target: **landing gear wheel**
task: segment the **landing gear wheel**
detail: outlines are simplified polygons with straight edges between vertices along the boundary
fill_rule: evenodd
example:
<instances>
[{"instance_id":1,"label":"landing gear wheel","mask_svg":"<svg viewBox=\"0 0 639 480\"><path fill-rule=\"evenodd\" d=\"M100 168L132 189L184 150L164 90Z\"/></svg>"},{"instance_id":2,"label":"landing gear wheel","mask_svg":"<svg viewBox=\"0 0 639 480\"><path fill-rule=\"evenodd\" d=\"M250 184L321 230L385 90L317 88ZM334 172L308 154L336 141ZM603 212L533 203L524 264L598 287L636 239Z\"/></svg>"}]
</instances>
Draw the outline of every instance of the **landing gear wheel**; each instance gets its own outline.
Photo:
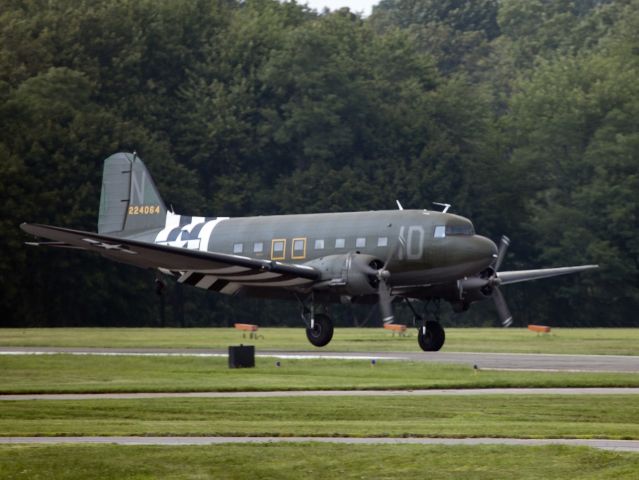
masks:
<instances>
[{"instance_id":1,"label":"landing gear wheel","mask_svg":"<svg viewBox=\"0 0 639 480\"><path fill-rule=\"evenodd\" d=\"M438 321L425 321L426 330L425 335L422 327L419 327L418 332L418 343L422 350L427 351L439 351L445 342L445 333L443 328Z\"/></svg>"},{"instance_id":2,"label":"landing gear wheel","mask_svg":"<svg viewBox=\"0 0 639 480\"><path fill-rule=\"evenodd\" d=\"M314 324L313 328L306 328L306 334L310 343L317 347L322 347L326 345L331 341L334 331L331 319L327 315L321 314L316 314L314 320Z\"/></svg>"}]
</instances>

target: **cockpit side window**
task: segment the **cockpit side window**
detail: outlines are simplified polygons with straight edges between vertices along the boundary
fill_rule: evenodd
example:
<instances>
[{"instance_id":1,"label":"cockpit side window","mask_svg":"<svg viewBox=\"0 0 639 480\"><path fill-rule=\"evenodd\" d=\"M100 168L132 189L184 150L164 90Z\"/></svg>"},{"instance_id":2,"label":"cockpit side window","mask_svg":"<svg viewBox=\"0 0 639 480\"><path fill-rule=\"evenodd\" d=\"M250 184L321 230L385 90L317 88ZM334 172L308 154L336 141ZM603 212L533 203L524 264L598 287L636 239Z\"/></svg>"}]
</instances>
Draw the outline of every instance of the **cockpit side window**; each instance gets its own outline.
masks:
<instances>
[{"instance_id":1,"label":"cockpit side window","mask_svg":"<svg viewBox=\"0 0 639 480\"><path fill-rule=\"evenodd\" d=\"M435 227L434 234L434 238L445 238L446 234L446 227L442 225L439 225Z\"/></svg>"}]
</instances>

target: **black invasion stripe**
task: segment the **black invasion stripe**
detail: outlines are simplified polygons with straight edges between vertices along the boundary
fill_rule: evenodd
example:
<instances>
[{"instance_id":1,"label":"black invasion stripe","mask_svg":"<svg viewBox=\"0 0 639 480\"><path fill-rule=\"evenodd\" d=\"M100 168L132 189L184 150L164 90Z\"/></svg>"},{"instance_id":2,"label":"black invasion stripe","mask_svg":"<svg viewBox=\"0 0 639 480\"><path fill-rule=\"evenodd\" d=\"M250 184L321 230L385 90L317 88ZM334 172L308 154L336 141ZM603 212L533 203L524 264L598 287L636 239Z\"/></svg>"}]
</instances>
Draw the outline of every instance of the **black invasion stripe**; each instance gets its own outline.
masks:
<instances>
[{"instance_id":1,"label":"black invasion stripe","mask_svg":"<svg viewBox=\"0 0 639 480\"><path fill-rule=\"evenodd\" d=\"M192 216L181 216L180 219L180 226L182 226L190 224L192 221Z\"/></svg>"},{"instance_id":2,"label":"black invasion stripe","mask_svg":"<svg viewBox=\"0 0 639 480\"><path fill-rule=\"evenodd\" d=\"M205 224L206 223L202 222L194 226L190 233L190 238L193 239L197 239L199 234L201 230Z\"/></svg>"},{"instance_id":3,"label":"black invasion stripe","mask_svg":"<svg viewBox=\"0 0 639 480\"><path fill-rule=\"evenodd\" d=\"M179 227L175 227L177 228L172 229L169 233L166 241L175 241L177 238L181 230Z\"/></svg>"},{"instance_id":4,"label":"black invasion stripe","mask_svg":"<svg viewBox=\"0 0 639 480\"><path fill-rule=\"evenodd\" d=\"M230 283L230 281L224 280L218 280L212 284L208 289L209 290L219 292L224 288Z\"/></svg>"},{"instance_id":5,"label":"black invasion stripe","mask_svg":"<svg viewBox=\"0 0 639 480\"><path fill-rule=\"evenodd\" d=\"M205 277L205 275L200 273L192 273L187 279L182 282L183 283L190 285L195 285L201 280Z\"/></svg>"}]
</instances>

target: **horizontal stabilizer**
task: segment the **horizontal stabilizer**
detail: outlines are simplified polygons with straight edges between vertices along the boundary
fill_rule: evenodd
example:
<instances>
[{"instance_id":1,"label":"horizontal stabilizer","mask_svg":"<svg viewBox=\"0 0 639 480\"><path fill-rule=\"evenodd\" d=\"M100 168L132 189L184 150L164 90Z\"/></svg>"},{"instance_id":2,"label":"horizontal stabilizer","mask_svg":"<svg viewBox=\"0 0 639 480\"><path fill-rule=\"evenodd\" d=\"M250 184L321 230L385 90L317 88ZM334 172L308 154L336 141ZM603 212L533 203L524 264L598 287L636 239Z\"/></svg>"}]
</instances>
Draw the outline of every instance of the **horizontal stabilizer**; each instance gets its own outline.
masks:
<instances>
[{"instance_id":1,"label":"horizontal stabilizer","mask_svg":"<svg viewBox=\"0 0 639 480\"><path fill-rule=\"evenodd\" d=\"M563 275L581 272L587 270L598 268L598 265L584 265L580 266L576 266L542 269L498 272L498 276L501 285L511 284Z\"/></svg>"},{"instance_id":2,"label":"horizontal stabilizer","mask_svg":"<svg viewBox=\"0 0 639 480\"><path fill-rule=\"evenodd\" d=\"M84 248L63 242L53 241L46 241L44 242L25 242L24 241L25 245L34 246L43 246L60 248L64 248L80 250L84 250Z\"/></svg>"}]
</instances>

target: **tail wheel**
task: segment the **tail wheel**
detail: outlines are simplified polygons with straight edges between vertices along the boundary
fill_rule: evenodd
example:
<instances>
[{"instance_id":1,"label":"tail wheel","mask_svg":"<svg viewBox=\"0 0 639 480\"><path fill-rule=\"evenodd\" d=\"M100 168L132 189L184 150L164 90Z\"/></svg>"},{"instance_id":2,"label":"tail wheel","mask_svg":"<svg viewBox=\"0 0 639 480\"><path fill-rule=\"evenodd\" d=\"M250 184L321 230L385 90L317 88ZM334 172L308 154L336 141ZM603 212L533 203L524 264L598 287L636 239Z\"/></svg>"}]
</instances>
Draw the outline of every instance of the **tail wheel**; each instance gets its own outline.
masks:
<instances>
[{"instance_id":1,"label":"tail wheel","mask_svg":"<svg viewBox=\"0 0 639 480\"><path fill-rule=\"evenodd\" d=\"M334 330L331 319L327 315L321 314L317 314L314 319L313 328L306 328L306 334L310 343L317 347L322 347L328 344L332 338Z\"/></svg>"},{"instance_id":2,"label":"tail wheel","mask_svg":"<svg viewBox=\"0 0 639 480\"><path fill-rule=\"evenodd\" d=\"M423 327L419 327L418 340L419 345L423 351L439 351L445 342L445 331L438 321L425 321L426 332Z\"/></svg>"}]
</instances>

